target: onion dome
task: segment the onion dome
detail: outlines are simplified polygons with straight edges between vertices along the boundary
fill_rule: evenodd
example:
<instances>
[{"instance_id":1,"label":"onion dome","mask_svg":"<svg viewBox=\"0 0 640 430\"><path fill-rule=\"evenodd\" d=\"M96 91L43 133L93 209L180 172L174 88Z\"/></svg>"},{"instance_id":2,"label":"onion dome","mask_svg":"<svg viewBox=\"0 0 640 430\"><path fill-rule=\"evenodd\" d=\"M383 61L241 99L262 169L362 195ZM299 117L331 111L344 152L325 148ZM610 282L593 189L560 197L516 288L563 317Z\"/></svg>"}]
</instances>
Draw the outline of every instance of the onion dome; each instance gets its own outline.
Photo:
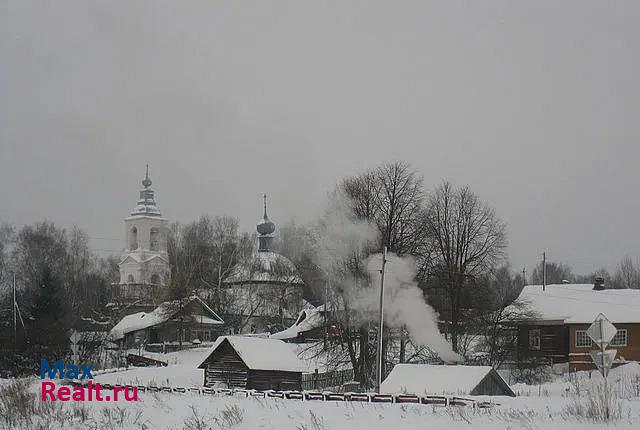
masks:
<instances>
[{"instance_id":1,"label":"onion dome","mask_svg":"<svg viewBox=\"0 0 640 430\"><path fill-rule=\"evenodd\" d=\"M270 235L274 233L276 228L275 224L270 220L267 215L266 200L266 193L264 196L264 214L262 219L258 222L257 226L257 230L260 235Z\"/></svg>"}]
</instances>

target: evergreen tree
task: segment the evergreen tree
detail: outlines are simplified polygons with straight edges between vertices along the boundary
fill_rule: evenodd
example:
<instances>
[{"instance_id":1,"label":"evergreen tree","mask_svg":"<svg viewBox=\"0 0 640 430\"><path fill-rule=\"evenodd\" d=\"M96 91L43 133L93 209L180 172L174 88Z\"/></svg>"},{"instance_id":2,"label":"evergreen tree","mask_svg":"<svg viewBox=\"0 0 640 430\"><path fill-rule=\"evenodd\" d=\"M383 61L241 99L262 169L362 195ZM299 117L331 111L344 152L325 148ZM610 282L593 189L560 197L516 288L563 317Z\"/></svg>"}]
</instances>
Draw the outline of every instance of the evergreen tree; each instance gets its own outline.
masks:
<instances>
[{"instance_id":1,"label":"evergreen tree","mask_svg":"<svg viewBox=\"0 0 640 430\"><path fill-rule=\"evenodd\" d=\"M30 342L36 351L45 351L49 354L54 354L59 358L68 352L71 316L68 304L64 297L62 285L49 267L45 266L42 271L39 286L35 289L31 310L31 320L30 329L28 334Z\"/></svg>"}]
</instances>

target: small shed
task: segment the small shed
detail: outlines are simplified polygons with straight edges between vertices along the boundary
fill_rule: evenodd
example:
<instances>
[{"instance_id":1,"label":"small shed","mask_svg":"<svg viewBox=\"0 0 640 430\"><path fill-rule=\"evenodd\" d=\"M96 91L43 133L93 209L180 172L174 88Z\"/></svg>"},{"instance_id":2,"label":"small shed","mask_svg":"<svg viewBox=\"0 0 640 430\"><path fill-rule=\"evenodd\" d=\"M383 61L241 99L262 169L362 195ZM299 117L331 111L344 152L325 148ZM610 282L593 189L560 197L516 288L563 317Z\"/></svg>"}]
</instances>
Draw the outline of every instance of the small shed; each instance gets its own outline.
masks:
<instances>
[{"instance_id":1,"label":"small shed","mask_svg":"<svg viewBox=\"0 0 640 430\"><path fill-rule=\"evenodd\" d=\"M237 336L220 336L204 360L198 367L204 370L204 386L211 387L222 384L230 388L237 388L263 390L300 390L302 386L302 374L303 366L291 346L280 340L264 338Z\"/></svg>"},{"instance_id":2,"label":"small shed","mask_svg":"<svg viewBox=\"0 0 640 430\"><path fill-rule=\"evenodd\" d=\"M416 364L397 364L382 383L381 394L399 394L404 393L420 395L495 395L515 397L515 394L501 376L491 366L438 365Z\"/></svg>"}]
</instances>

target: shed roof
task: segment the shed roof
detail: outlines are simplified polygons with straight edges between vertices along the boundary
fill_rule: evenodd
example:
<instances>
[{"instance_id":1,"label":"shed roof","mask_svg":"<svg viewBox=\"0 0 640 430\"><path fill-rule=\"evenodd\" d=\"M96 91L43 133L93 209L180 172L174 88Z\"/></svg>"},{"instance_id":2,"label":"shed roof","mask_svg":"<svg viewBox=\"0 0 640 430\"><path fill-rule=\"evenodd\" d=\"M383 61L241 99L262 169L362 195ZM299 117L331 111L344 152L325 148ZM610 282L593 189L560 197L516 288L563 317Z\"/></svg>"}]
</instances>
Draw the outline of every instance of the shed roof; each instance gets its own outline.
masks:
<instances>
[{"instance_id":1,"label":"shed roof","mask_svg":"<svg viewBox=\"0 0 640 430\"><path fill-rule=\"evenodd\" d=\"M518 299L526 304L539 315L535 319L563 321L567 324L589 324L602 312L612 323L635 323L640 322L640 290L628 289L616 289L594 290L592 284L553 284L545 286L545 292L540 285L525 286Z\"/></svg>"},{"instance_id":2,"label":"shed roof","mask_svg":"<svg viewBox=\"0 0 640 430\"><path fill-rule=\"evenodd\" d=\"M207 363L215 352L226 340L238 354L247 367L251 370L266 370L296 372L303 372L304 366L288 344L280 340L264 338L240 336L219 336L210 351L202 362L198 367L205 368L205 363Z\"/></svg>"},{"instance_id":3,"label":"shed roof","mask_svg":"<svg viewBox=\"0 0 640 430\"><path fill-rule=\"evenodd\" d=\"M437 395L446 394L479 394L491 394L482 392L477 389L486 378L492 378L502 389L504 395L515 396L512 390L493 368L489 366L439 365L417 364L398 364L381 384L381 393L386 394L408 393L420 395L425 394Z\"/></svg>"}]
</instances>

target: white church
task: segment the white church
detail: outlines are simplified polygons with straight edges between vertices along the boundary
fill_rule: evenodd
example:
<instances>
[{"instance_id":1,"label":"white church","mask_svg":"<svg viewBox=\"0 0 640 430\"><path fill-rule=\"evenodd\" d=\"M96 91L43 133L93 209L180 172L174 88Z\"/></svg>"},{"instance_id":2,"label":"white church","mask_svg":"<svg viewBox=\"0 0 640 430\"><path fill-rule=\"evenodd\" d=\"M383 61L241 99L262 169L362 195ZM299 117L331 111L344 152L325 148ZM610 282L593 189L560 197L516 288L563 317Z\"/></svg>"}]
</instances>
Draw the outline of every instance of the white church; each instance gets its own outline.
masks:
<instances>
[{"instance_id":1,"label":"white church","mask_svg":"<svg viewBox=\"0 0 640 430\"><path fill-rule=\"evenodd\" d=\"M125 224L126 247L119 264L120 278L119 283L114 285L114 297L117 301L131 303L137 300L141 304L158 304L162 299L164 288L169 284L171 272L167 250L168 219L163 217L155 201L155 192L151 187L152 183L147 166L145 177L142 182L143 187L139 193L139 200L130 215L124 220Z\"/></svg>"},{"instance_id":2,"label":"white church","mask_svg":"<svg viewBox=\"0 0 640 430\"><path fill-rule=\"evenodd\" d=\"M264 215L256 227L258 241L256 250L248 259L237 264L223 283L222 295L226 304L223 317L235 331L244 333L281 331L293 323L301 310L309 305L303 299L304 282L293 263L288 259L274 250L276 225L267 217L266 194L264 200ZM171 268L167 249L168 219L163 217L155 201L155 195L147 166L136 206L128 217L124 219L126 243L119 265L120 278L118 283L112 285L111 308L121 316L154 309L164 303L171 275ZM207 299L209 290L203 291L202 298Z\"/></svg>"}]
</instances>

